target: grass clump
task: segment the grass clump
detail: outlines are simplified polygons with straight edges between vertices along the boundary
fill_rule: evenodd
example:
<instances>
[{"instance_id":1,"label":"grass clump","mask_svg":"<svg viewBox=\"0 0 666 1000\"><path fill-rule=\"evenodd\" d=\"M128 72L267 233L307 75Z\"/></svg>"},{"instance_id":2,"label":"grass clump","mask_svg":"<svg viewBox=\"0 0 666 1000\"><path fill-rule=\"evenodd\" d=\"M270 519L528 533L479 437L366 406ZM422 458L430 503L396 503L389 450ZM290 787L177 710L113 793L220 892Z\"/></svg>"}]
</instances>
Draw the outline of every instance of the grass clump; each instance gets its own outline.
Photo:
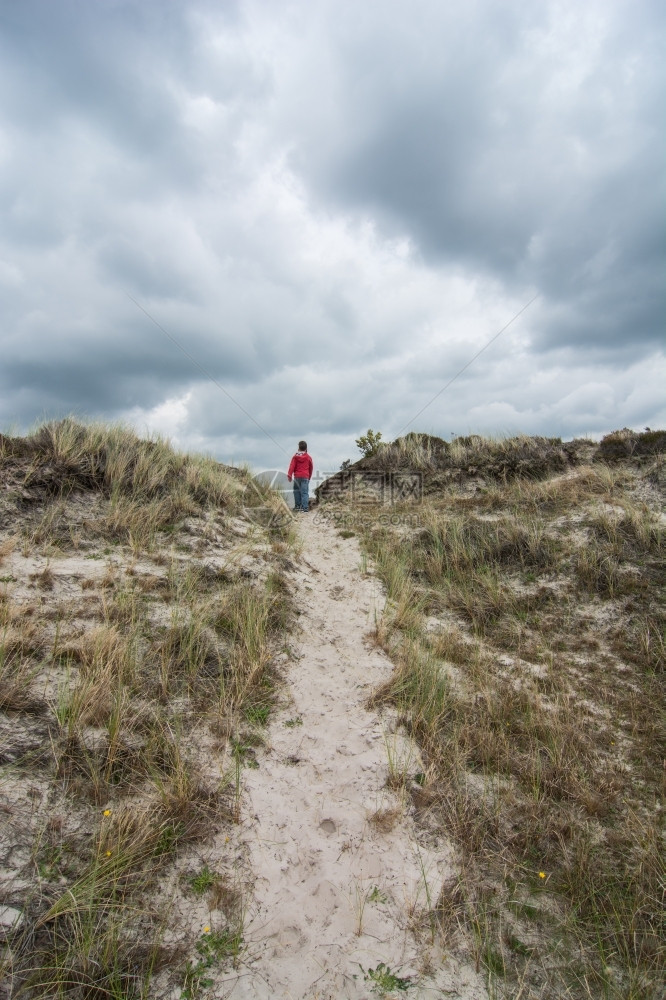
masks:
<instances>
[{"instance_id":1,"label":"grass clump","mask_svg":"<svg viewBox=\"0 0 666 1000\"><path fill-rule=\"evenodd\" d=\"M198 896L203 895L216 885L219 877L218 874L211 870L208 865L204 865L200 871L189 879L189 884L193 892Z\"/></svg>"},{"instance_id":2,"label":"grass clump","mask_svg":"<svg viewBox=\"0 0 666 1000\"><path fill-rule=\"evenodd\" d=\"M640 460L663 454L666 449L666 432L661 430L651 430L647 428L642 432L636 432L625 428L606 435L599 444L597 455L599 459L608 462L615 462L628 459Z\"/></svg>"}]
</instances>

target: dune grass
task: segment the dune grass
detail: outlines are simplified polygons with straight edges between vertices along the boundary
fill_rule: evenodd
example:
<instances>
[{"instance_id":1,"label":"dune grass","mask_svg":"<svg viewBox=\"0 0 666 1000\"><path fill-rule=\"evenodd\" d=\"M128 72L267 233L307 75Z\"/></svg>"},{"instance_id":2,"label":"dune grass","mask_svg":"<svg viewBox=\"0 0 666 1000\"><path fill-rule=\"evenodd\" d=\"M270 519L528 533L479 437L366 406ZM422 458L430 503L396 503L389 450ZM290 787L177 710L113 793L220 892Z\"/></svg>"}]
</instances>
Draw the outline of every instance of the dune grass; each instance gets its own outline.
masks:
<instances>
[{"instance_id":1,"label":"dune grass","mask_svg":"<svg viewBox=\"0 0 666 1000\"><path fill-rule=\"evenodd\" d=\"M0 957L0 979L10 983L11 997L60 998L145 997L157 988L196 997L214 966L239 958L243 934L242 884L231 847L218 853L215 881L200 895L211 911L221 906L214 926L183 925L180 913L194 897L177 872L239 818L243 760L233 748L256 738L256 718L267 719L279 679L274 659L287 637L293 612L283 568L293 541L288 519L256 520L253 509L280 512L281 501L268 490L249 483L249 472L224 467L210 459L178 454L164 440L143 441L127 429L66 421L42 427L28 438L0 438L0 473L4 487L0 561L16 555L42 567L25 579L7 572L0 591L0 786L10 806L6 835L12 851L12 877L4 880L0 902L20 911L21 920ZM65 574L73 557L90 560L86 576Z\"/></svg>"},{"instance_id":2,"label":"dune grass","mask_svg":"<svg viewBox=\"0 0 666 1000\"><path fill-rule=\"evenodd\" d=\"M428 813L457 847L460 871L433 907L442 936L452 946L461 927L471 940L478 966L486 971L492 997L646 1000L661 998L666 967L663 922L664 862L662 814L664 739L663 715L664 645L664 529L658 518L633 495L627 470L595 464L556 479L517 479L488 485L474 496L451 489L425 500L404 524L388 526L363 508L364 544L387 591L387 608L374 637L396 662L395 676L374 698L376 705L389 700L422 748L426 780L408 782L417 809Z\"/></svg>"},{"instance_id":3,"label":"dune grass","mask_svg":"<svg viewBox=\"0 0 666 1000\"><path fill-rule=\"evenodd\" d=\"M85 424L70 418L45 424L26 438L0 437L0 468L11 472L9 485L33 493L36 499L31 517L25 518L26 526L31 526L30 543L43 546L50 541L54 547L73 544L82 527L73 521L71 508L65 504L68 498L85 495L97 502L97 509L84 522L85 534L129 544L137 551L152 547L159 532L170 529L187 515L196 515L203 509L237 513L246 506L277 502L271 491L254 482L249 490L250 473L223 465L208 457L177 453L165 439L143 440L127 427L91 423Z\"/></svg>"}]
</instances>

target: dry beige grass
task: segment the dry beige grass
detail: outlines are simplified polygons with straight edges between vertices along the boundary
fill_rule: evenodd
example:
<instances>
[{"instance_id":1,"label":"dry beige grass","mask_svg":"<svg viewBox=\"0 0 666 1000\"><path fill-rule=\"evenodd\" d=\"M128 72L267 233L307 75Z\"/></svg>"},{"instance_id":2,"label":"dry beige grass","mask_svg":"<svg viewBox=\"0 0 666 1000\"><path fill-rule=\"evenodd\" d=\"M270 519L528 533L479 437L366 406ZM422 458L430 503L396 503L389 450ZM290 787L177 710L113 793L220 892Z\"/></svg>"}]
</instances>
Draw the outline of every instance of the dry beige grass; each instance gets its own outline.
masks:
<instances>
[{"instance_id":1,"label":"dry beige grass","mask_svg":"<svg viewBox=\"0 0 666 1000\"><path fill-rule=\"evenodd\" d=\"M391 701L422 747L427 781L413 790L415 806L455 838L462 874L442 891L437 910L442 935L451 944L459 927L474 936L478 965L485 967L492 996L624 1000L660 999L666 970L663 931L664 856L662 814L664 743L663 712L664 646L666 637L663 490L649 466L624 463L558 467L555 442L514 439L505 446L473 439L443 449L437 440L419 436L384 447L373 460L377 469L383 458L425 470L425 501L391 526L378 507L358 509L358 526L388 594L387 611L373 638L395 659L396 675L373 699ZM441 478L444 464L469 464L476 491ZM499 483L495 471L503 463L514 475ZM355 527L353 510L343 506L346 526ZM527 457L533 461L525 479L519 464ZM588 462L594 448L582 449Z\"/></svg>"},{"instance_id":2,"label":"dry beige grass","mask_svg":"<svg viewBox=\"0 0 666 1000\"><path fill-rule=\"evenodd\" d=\"M155 985L200 997L211 963L236 962L242 945L244 897L233 824L239 818L244 766L250 766L276 691L275 655L290 623L291 601L284 573L294 546L288 527L271 527L275 498L244 490L248 476L210 461L175 454L164 442L141 442L123 428L84 427L67 420L24 439L0 438L0 778L4 811L0 840L0 902L21 916L0 957L1 988L11 997L129 998L154 995ZM660 819L664 754L661 721L665 635L661 468L626 464L657 444L621 435L606 444L613 466L597 463L591 443L519 438L504 443L468 438L451 445L412 435L375 455L393 470L410 463L425 473L427 504L404 510L404 523L377 525L371 506L358 526L388 593L387 609L372 638L394 657L396 675L373 700L390 700L423 750L417 776L410 761L394 760L391 774L426 826L451 833L458 849L459 874L428 902L422 934L453 952L467 934L494 997L648 1000L659 998L665 962L659 908L663 886ZM379 807L367 819L376 832L389 832L401 814ZM214 871L202 857L210 838L217 838ZM203 915L216 914L207 933Z\"/></svg>"},{"instance_id":3,"label":"dry beige grass","mask_svg":"<svg viewBox=\"0 0 666 1000\"><path fill-rule=\"evenodd\" d=\"M288 525L262 527L246 506L276 509L277 500L254 489L244 493L249 475L208 460L178 455L163 441L141 441L128 430L64 422L45 426L27 439L0 438L0 561L0 784L4 806L0 851L0 902L19 920L0 956L0 993L13 997L137 997L147 995L153 975L164 966L173 987L191 983L198 963L188 960L202 934L195 895L177 876L182 866L195 864L199 847L233 822L241 775L232 743L243 741L248 707L260 705L269 710L276 682L275 653L284 640L291 616L290 594L281 570L291 544ZM242 941L242 909L228 902L238 893L230 848L228 868L217 873L214 894L221 911L212 938L216 961L232 961Z\"/></svg>"}]
</instances>

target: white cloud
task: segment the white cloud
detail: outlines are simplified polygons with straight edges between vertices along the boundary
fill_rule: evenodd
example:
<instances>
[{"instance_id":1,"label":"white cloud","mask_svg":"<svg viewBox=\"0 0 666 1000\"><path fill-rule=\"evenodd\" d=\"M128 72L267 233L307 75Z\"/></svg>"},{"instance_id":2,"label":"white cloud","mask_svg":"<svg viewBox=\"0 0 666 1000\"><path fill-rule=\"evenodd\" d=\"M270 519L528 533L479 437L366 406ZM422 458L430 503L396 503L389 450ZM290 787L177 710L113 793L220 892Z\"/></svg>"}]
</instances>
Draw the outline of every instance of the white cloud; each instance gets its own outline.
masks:
<instances>
[{"instance_id":1,"label":"white cloud","mask_svg":"<svg viewBox=\"0 0 666 1000\"><path fill-rule=\"evenodd\" d=\"M182 437L187 422L192 392L190 391L179 397L168 399L154 407L144 410L139 407L134 407L125 414L124 419L128 424L146 433L150 436L155 435L167 438L177 447L186 445L187 437Z\"/></svg>"}]
</instances>

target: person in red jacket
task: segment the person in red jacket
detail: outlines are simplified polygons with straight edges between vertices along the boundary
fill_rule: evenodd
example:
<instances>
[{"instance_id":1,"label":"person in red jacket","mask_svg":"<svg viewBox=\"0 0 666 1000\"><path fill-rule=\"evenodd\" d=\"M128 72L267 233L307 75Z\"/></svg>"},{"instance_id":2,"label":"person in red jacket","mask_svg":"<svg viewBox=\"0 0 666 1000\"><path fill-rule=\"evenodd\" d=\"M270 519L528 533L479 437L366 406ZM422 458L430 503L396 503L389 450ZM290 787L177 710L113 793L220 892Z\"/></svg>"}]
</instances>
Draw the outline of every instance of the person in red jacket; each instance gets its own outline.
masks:
<instances>
[{"instance_id":1,"label":"person in red jacket","mask_svg":"<svg viewBox=\"0 0 666 1000\"><path fill-rule=\"evenodd\" d=\"M312 476L313 468L313 461L307 450L307 442L300 440L298 446L298 452L292 457L287 476L289 482L293 480L294 502L294 510L302 512L308 512L309 494L309 482Z\"/></svg>"}]
</instances>

